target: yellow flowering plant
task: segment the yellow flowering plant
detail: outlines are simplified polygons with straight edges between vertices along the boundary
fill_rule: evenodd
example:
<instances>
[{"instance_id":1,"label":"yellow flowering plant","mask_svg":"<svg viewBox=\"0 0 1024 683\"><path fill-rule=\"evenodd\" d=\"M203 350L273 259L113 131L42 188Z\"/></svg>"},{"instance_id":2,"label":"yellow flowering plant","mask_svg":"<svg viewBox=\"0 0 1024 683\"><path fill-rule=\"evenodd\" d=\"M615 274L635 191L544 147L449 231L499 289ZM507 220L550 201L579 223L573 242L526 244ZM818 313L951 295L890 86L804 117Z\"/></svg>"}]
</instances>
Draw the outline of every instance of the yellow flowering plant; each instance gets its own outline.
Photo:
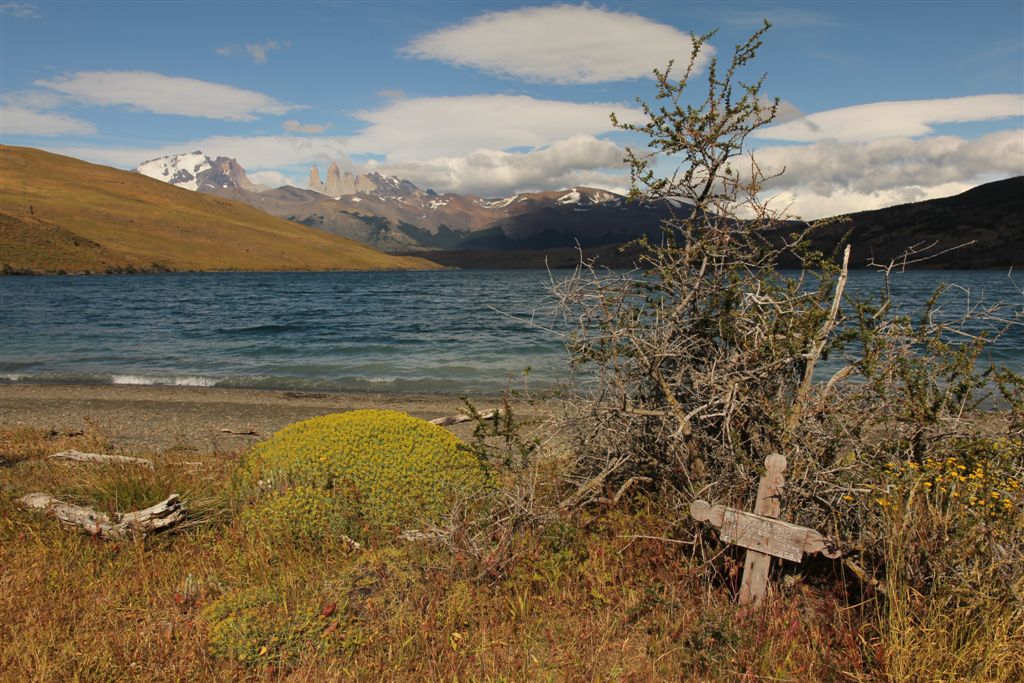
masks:
<instances>
[{"instance_id":1,"label":"yellow flowering plant","mask_svg":"<svg viewBox=\"0 0 1024 683\"><path fill-rule=\"evenodd\" d=\"M387 410L359 410L313 418L287 426L250 450L242 471L243 486L266 500L271 509L297 524L303 533L314 533L319 520L331 517L331 496L344 499L345 505L376 529L436 523L453 501L477 496L489 487L489 474L475 453L449 431L408 414ZM281 494L286 491L301 489L301 493Z\"/></svg>"}]
</instances>

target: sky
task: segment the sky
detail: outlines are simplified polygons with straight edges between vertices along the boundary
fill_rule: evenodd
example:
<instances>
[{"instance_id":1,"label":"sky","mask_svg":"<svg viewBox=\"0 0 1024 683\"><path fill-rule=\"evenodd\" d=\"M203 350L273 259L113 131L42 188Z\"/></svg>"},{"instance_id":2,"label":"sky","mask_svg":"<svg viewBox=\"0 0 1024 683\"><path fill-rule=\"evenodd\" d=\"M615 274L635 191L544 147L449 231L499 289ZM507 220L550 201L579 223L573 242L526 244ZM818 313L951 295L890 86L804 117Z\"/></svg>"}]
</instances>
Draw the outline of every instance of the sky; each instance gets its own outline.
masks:
<instances>
[{"instance_id":1,"label":"sky","mask_svg":"<svg viewBox=\"0 0 1024 683\"><path fill-rule=\"evenodd\" d=\"M653 100L652 69L689 59L693 37L718 29L697 61L703 79L709 58L727 59L766 18L773 24L747 77L766 75L764 94L781 101L779 121L750 137L751 152L766 172L786 171L764 188L774 205L807 219L955 194L984 182L1024 174L1024 1L841 2L622 2L552 4L509 2L59 2L0 0L0 142L35 147L125 169L159 156L195 151L237 159L257 183L306 187L311 164L324 169L332 160L353 173L375 170L409 179L422 188L494 197L582 185L622 192L630 185L624 147L645 148L646 139L612 127L611 111L623 122L643 122L637 99ZM661 157L655 169L671 174L677 161Z\"/></svg>"}]
</instances>

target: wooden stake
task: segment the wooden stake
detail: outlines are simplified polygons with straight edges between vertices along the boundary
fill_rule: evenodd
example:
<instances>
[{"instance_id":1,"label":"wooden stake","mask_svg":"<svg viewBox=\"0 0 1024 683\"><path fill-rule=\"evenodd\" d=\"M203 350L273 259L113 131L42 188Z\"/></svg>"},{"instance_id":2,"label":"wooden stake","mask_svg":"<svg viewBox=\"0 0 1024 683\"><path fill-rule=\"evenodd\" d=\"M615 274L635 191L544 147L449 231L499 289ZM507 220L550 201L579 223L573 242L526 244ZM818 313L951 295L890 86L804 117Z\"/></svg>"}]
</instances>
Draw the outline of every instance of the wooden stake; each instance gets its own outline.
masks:
<instances>
[{"instance_id":1,"label":"wooden stake","mask_svg":"<svg viewBox=\"0 0 1024 683\"><path fill-rule=\"evenodd\" d=\"M765 598L772 555L748 548L746 555L739 596L739 605L758 604ZM766 517L777 518L780 513L780 500L784 479L783 473L787 463L785 457L779 454L773 454L765 460L766 474L760 481L754 513Z\"/></svg>"}]
</instances>

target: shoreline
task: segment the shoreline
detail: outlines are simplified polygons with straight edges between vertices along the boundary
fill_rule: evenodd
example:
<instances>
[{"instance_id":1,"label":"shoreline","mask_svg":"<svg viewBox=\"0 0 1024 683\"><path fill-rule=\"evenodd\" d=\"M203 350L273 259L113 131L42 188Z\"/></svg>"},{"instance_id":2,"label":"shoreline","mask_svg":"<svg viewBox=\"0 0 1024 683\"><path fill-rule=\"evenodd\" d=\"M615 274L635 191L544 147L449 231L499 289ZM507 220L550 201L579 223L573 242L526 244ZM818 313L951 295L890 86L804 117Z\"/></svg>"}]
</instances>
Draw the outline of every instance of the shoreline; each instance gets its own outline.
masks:
<instances>
[{"instance_id":1,"label":"shoreline","mask_svg":"<svg viewBox=\"0 0 1024 683\"><path fill-rule=\"evenodd\" d=\"M343 392L312 392L184 386L3 383L0 387L0 428L34 428L64 431L99 431L110 441L113 451L185 449L216 452L234 451L266 438L288 424L320 415L357 409L372 408L398 410L427 420L460 412L464 405L458 396ZM474 396L469 398L481 410L496 407L499 396ZM464 438L472 434L472 422L455 426L455 431Z\"/></svg>"}]
</instances>

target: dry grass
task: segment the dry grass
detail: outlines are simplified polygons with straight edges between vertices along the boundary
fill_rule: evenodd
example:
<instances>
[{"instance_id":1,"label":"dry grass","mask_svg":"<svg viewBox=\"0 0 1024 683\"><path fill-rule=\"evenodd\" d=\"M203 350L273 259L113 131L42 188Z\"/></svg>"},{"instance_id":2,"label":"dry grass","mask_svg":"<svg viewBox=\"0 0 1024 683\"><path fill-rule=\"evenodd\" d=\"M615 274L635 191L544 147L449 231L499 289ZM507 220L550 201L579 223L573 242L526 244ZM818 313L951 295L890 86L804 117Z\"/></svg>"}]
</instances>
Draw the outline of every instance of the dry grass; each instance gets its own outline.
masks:
<instances>
[{"instance_id":1,"label":"dry grass","mask_svg":"<svg viewBox=\"0 0 1024 683\"><path fill-rule=\"evenodd\" d=\"M1 146L0 151L0 253L4 272L98 272L136 270L368 270L423 269L437 267L424 259L386 255L354 241L287 221L234 201L184 190L144 176L28 148Z\"/></svg>"},{"instance_id":2,"label":"dry grass","mask_svg":"<svg viewBox=\"0 0 1024 683\"><path fill-rule=\"evenodd\" d=\"M949 605L894 602L897 608L884 611L874 599L854 605L830 564L822 571L777 582L779 592L764 610L745 611L732 604L736 557L717 557L718 582L679 545L651 538L667 534L663 509L640 500L629 509L587 514L520 531L496 558L410 542L397 545L293 547L244 536L231 511L230 481L238 454L154 453L155 469L64 464L46 460L44 455L63 449L100 450L106 440L96 431L72 435L20 428L0 432L0 585L0 679L13 681L118 680L466 680L499 681L624 680L1011 680L1021 662L1012 647L1020 629L1000 610L984 618L971 634L943 628ZM178 491L198 503L202 523L173 535L117 543L103 542L59 528L52 520L17 509L14 498L31 490L44 490L120 511ZM216 635L210 609L249 590L268 596L257 615ZM951 648L951 638L970 643L965 647Z\"/></svg>"}]
</instances>

